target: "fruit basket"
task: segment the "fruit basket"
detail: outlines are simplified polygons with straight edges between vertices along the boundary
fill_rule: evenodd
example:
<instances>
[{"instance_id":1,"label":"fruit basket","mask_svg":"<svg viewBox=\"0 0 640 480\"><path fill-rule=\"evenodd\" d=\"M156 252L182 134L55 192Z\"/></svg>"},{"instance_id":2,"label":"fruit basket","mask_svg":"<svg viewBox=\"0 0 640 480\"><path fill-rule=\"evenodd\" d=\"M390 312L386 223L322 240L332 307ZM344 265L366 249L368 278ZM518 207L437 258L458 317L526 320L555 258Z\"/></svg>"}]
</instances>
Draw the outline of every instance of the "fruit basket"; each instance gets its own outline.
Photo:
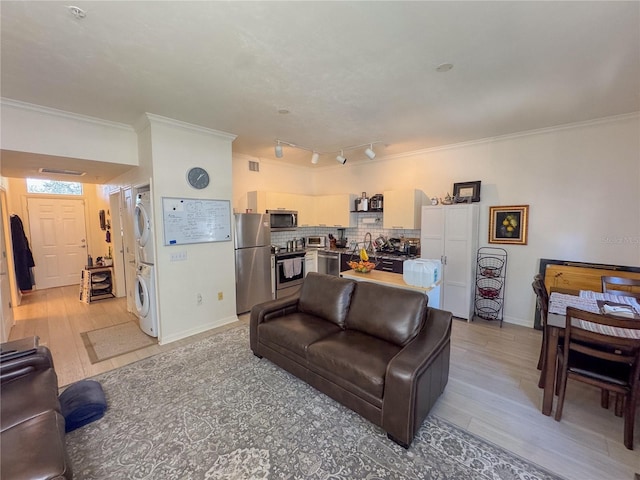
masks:
<instances>
[{"instance_id":1,"label":"fruit basket","mask_svg":"<svg viewBox=\"0 0 640 480\"><path fill-rule=\"evenodd\" d=\"M489 299L495 299L499 297L501 288L502 288L502 283L498 280L491 278L481 278L477 280L477 289L479 294L482 298Z\"/></svg>"},{"instance_id":2,"label":"fruit basket","mask_svg":"<svg viewBox=\"0 0 640 480\"><path fill-rule=\"evenodd\" d=\"M366 241L361 244L355 244L349 261L346 264L355 271L361 273L368 273L372 270L374 270L378 263L373 246L371 241L369 240L368 244Z\"/></svg>"},{"instance_id":3,"label":"fruit basket","mask_svg":"<svg viewBox=\"0 0 640 480\"><path fill-rule=\"evenodd\" d=\"M475 311L477 316L483 319L488 320L497 320L502 307L501 302L495 300L487 299L476 299L475 304Z\"/></svg>"},{"instance_id":4,"label":"fruit basket","mask_svg":"<svg viewBox=\"0 0 640 480\"><path fill-rule=\"evenodd\" d=\"M500 258L491 256L486 256L478 260L478 271L480 275L485 277L496 278L501 276L503 265L504 267L504 260Z\"/></svg>"}]
</instances>

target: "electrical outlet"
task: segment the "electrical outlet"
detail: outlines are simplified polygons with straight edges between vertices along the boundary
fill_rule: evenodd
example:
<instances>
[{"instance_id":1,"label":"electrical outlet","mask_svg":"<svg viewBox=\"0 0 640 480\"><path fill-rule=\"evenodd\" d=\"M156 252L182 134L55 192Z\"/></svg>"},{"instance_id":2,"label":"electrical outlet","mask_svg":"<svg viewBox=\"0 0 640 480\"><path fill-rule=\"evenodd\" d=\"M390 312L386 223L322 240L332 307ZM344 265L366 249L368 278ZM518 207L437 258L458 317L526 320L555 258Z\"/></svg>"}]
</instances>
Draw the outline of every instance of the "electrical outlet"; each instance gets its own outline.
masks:
<instances>
[{"instance_id":1,"label":"electrical outlet","mask_svg":"<svg viewBox=\"0 0 640 480\"><path fill-rule=\"evenodd\" d=\"M218 293L218 299L219 301L223 300L223 292L221 291L219 292Z\"/></svg>"},{"instance_id":2,"label":"electrical outlet","mask_svg":"<svg viewBox=\"0 0 640 480\"><path fill-rule=\"evenodd\" d=\"M187 259L187 252L185 251L179 251L175 252L170 253L170 260L171 262L180 261L186 261Z\"/></svg>"},{"instance_id":3,"label":"electrical outlet","mask_svg":"<svg viewBox=\"0 0 640 480\"><path fill-rule=\"evenodd\" d=\"M197 304L198 306L202 305L202 295L199 293L197 293L196 298Z\"/></svg>"}]
</instances>

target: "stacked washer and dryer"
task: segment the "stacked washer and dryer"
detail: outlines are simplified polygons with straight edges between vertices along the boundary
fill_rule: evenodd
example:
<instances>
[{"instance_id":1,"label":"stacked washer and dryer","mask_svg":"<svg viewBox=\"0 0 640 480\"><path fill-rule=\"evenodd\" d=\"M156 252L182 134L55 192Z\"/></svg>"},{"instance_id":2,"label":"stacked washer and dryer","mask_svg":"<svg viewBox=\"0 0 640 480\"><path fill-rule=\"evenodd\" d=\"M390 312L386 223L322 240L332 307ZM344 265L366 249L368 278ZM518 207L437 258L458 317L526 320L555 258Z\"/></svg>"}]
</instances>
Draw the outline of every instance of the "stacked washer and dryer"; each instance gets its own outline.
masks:
<instances>
[{"instance_id":1,"label":"stacked washer and dryer","mask_svg":"<svg viewBox=\"0 0 640 480\"><path fill-rule=\"evenodd\" d=\"M141 330L149 336L158 337L158 325L156 307L156 296L154 266L154 235L152 219L152 201L150 191L144 191L137 194L134 218L134 227L136 242L137 276L136 274L135 302Z\"/></svg>"}]
</instances>

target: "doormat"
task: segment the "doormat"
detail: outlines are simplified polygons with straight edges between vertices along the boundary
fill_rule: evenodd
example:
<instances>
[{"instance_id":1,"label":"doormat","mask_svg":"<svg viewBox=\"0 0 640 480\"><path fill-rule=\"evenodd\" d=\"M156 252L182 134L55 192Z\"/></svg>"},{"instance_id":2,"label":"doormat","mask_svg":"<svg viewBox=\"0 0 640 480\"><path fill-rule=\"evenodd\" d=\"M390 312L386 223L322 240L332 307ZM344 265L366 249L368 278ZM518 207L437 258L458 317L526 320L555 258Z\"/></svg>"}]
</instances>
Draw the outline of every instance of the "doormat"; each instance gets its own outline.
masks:
<instances>
[{"instance_id":1,"label":"doormat","mask_svg":"<svg viewBox=\"0 0 640 480\"><path fill-rule=\"evenodd\" d=\"M157 340L143 333L135 322L126 322L116 325L80 333L82 339L90 360L92 364L96 363L152 345L157 344Z\"/></svg>"}]
</instances>

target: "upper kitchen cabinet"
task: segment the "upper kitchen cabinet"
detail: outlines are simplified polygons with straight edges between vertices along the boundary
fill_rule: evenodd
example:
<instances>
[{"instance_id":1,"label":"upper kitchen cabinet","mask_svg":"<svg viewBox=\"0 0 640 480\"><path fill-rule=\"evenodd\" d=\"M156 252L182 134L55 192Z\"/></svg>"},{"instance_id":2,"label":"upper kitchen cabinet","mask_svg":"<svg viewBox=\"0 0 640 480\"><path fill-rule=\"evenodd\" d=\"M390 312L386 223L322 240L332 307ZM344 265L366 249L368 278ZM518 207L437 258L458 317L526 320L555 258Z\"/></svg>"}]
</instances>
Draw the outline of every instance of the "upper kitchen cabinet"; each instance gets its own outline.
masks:
<instances>
[{"instance_id":1,"label":"upper kitchen cabinet","mask_svg":"<svg viewBox=\"0 0 640 480\"><path fill-rule=\"evenodd\" d=\"M317 225L316 211L317 207L316 197L309 195L295 195L297 207L294 209L298 211L298 227L308 227Z\"/></svg>"},{"instance_id":2,"label":"upper kitchen cabinet","mask_svg":"<svg viewBox=\"0 0 640 480\"><path fill-rule=\"evenodd\" d=\"M384 191L384 203L383 228L388 229L420 229L421 225L421 217L422 207L426 202L426 195L421 190L413 189L408 189L404 190L398 190Z\"/></svg>"},{"instance_id":3,"label":"upper kitchen cabinet","mask_svg":"<svg viewBox=\"0 0 640 480\"><path fill-rule=\"evenodd\" d=\"M297 194L263 191L251 191L247 193L247 202L248 208L253 210L256 213L264 213L268 210L297 210L296 203Z\"/></svg>"},{"instance_id":4,"label":"upper kitchen cabinet","mask_svg":"<svg viewBox=\"0 0 640 480\"><path fill-rule=\"evenodd\" d=\"M314 197L315 207L315 219L316 225L331 227L341 227L345 228L357 226L357 221L355 217L351 212L353 206L355 201L356 195L352 194L336 194L334 195L324 195Z\"/></svg>"}]
</instances>

